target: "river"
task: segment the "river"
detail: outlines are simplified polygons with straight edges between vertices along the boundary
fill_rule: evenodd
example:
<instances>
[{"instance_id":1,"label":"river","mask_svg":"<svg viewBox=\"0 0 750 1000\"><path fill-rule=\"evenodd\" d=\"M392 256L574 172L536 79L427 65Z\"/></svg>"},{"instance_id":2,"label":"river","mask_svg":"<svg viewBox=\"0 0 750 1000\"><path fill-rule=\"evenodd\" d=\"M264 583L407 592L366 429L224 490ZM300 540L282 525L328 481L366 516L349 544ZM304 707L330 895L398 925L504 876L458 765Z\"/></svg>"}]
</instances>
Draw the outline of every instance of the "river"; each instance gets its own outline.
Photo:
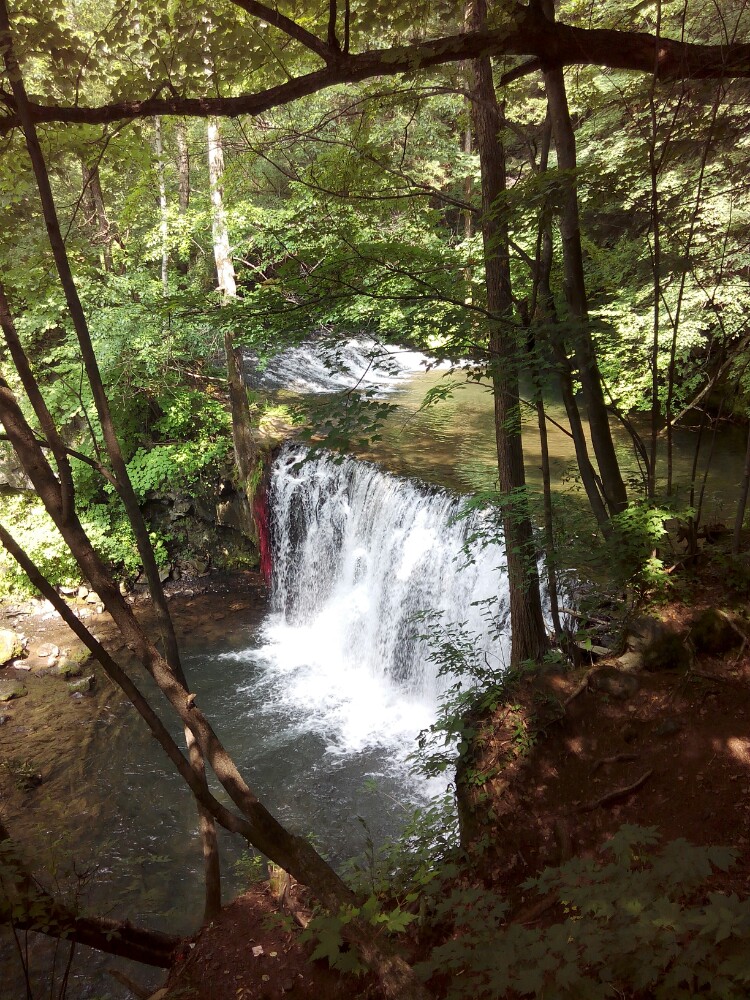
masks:
<instances>
[{"instance_id":1,"label":"river","mask_svg":"<svg viewBox=\"0 0 750 1000\"><path fill-rule=\"evenodd\" d=\"M446 628L462 626L477 636L484 661L501 670L507 657L507 636L489 636L485 620L491 599L493 618L503 624L506 596L498 527L478 514L462 518L460 495L493 486L495 461L491 398L483 385L465 384L437 406L420 408L426 391L452 377L444 368L426 371L423 356L394 351L379 382L360 342L349 342L331 376L317 351L306 348L263 376L266 386L292 372L295 391L334 392L354 382L377 385L397 405L376 448L338 463L324 453L307 462L299 446L286 446L275 465L270 494L274 531L274 583L270 601L231 611L231 596L219 620L210 621L196 602L193 621L182 628L186 671L202 707L260 798L293 830L314 836L335 865L363 849L368 835L376 843L398 833L408 813L446 786L410 775L407 761L419 732L433 721L442 685L414 615L433 610ZM76 811L61 821L83 865L94 858L99 869L90 881L91 904L149 926L185 933L197 927L201 908L200 854L192 802L132 710L113 698L90 740ZM711 509L721 516L728 482L739 478L743 443L723 434L714 461L721 487L710 494ZM552 424L550 446L556 489L579 498L570 439ZM110 959L93 958L74 967L76 997L112 996L127 995L102 977ZM539 455L530 410L524 436L530 482L539 485ZM231 870L241 846L226 836L228 895L240 888L241 878ZM618 428L617 442L627 470L637 476L626 432ZM679 441L680 475L689 470L691 438ZM468 535L478 534L495 540L463 550ZM560 421L562 408L552 400L549 415Z\"/></svg>"}]
</instances>

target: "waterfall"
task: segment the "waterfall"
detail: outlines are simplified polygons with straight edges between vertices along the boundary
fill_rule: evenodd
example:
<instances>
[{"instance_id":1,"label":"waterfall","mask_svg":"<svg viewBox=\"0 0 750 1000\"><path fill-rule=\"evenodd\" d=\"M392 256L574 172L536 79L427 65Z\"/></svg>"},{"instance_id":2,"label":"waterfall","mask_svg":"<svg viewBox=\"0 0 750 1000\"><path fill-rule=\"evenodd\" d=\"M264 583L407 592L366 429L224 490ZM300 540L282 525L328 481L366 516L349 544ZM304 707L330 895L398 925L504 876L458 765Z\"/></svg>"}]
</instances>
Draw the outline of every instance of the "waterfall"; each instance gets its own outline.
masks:
<instances>
[{"instance_id":1,"label":"waterfall","mask_svg":"<svg viewBox=\"0 0 750 1000\"><path fill-rule=\"evenodd\" d=\"M296 347L288 348L261 364L259 357L246 349L244 354L245 380L252 386L268 389L284 388L301 393L331 393L350 388L373 389L386 394L418 372L435 365L428 357L421 353L382 343L366 337L358 337L334 344L324 339L311 339Z\"/></svg>"},{"instance_id":2,"label":"waterfall","mask_svg":"<svg viewBox=\"0 0 750 1000\"><path fill-rule=\"evenodd\" d=\"M496 544L472 545L464 552L465 540L482 527L480 514L457 520L462 502L445 491L427 488L389 474L366 462L323 454L308 459L304 447L287 444L272 469L270 500L274 555L273 604L275 612L266 628L265 655L285 677L284 689L289 700L304 704L311 717L344 749L360 748L402 737L410 739L433 720L440 691L447 684L429 658L429 646L419 635L430 626L414 622L414 615L427 611L439 613L442 626L464 625L478 640L487 662L502 670L509 650L495 637L489 638L483 602L498 597L501 618L508 606L502 547Z\"/></svg>"}]
</instances>

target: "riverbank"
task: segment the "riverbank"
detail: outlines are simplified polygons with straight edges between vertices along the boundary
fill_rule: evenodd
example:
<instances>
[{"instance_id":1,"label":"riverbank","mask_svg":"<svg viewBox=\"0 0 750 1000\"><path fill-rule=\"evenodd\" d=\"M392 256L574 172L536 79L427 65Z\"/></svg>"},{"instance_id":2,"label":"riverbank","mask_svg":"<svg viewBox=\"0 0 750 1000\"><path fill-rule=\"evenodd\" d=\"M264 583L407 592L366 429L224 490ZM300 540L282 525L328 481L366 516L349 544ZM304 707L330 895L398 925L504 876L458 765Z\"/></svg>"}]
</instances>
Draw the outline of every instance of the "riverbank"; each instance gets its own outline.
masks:
<instances>
[{"instance_id":1,"label":"riverbank","mask_svg":"<svg viewBox=\"0 0 750 1000\"><path fill-rule=\"evenodd\" d=\"M568 671L521 679L477 725L469 766L472 803L462 802L467 859L444 891L481 892L484 899L507 900L510 915L506 925L545 932L568 918L555 894L536 895L523 885L542 868L580 859L601 859L603 844L625 824L658 828L664 843L683 837L696 844L732 846L737 862L702 886L697 897L707 901L709 891L746 898L750 887L750 662L746 597L724 591L720 571L704 569L701 580L658 609L660 635L675 635L688 655L661 659L651 671L631 661L629 670L614 656ZM29 693L1 710L10 717L0 728L2 760L24 747L30 766L0 775L4 816L15 834L43 806L46 831L56 830L67 814L92 809L91 802L78 793L86 777L86 747L121 709L114 693L99 677L87 693L68 688L76 680L51 673L49 646L69 649L74 662L75 650L62 623L43 606L8 609L5 620L27 634L29 654L21 665L1 671L28 685ZM301 998L379 996L372 982L343 977L319 963L308 965L311 946L302 945L292 919L267 887L260 884L226 906L219 919L190 941L172 975L169 997L188 994L197 1000L265 1000L290 994ZM264 586L256 573L205 576L168 590L180 639L197 634L216 642L232 618L241 618L265 603ZM413 902L415 921L402 941L410 959L424 958L435 945L460 938L466 931L445 914L437 924ZM694 625L701 612L711 608L731 623L722 649L699 648ZM109 619L83 598L75 605L95 623L96 634L114 649L118 641ZM448 980L439 976L432 983L438 997L444 993ZM135 599L136 613L149 620L148 603ZM309 901L295 888L294 906L306 909Z\"/></svg>"},{"instance_id":2,"label":"riverbank","mask_svg":"<svg viewBox=\"0 0 750 1000\"><path fill-rule=\"evenodd\" d=\"M435 975L430 984L438 998L451 986L458 996L484 996L481 977L472 988L472 940L488 900L509 908L495 937L499 955L501 935L514 926L519 934L554 938L555 928L586 926L557 891L535 892L526 883L546 867L605 863L604 845L623 828L653 828L660 839L652 854L679 838L696 845L730 847L734 863L694 875L685 845L674 854L686 887L664 888L664 900L676 894L670 925L678 928L681 908L697 905L696 914L727 899L727 913L750 894L750 633L745 597L726 593L716 573L660 607L649 620L671 654L644 662L635 649L568 671L521 679L508 690L506 699L477 721L470 757L464 761L462 802L466 853L459 870L446 881L440 895L459 894L456 906L431 919L429 896L401 904L417 918L401 941L410 961L424 959L435 945L467 943L460 981L454 972ZM169 1000L185 990L196 1000L260 999L285 996L292 981L295 995L312 998L321 964L308 966L309 983L297 966L304 951L288 924L283 932L260 920L261 914L278 909L267 889L255 888L223 913L219 927L201 932L186 964L173 970ZM320 987L317 996L379 997L372 984L337 976L337 986ZM717 612L730 625L716 645L699 634L696 622ZM620 984L618 994L630 1000L644 1000L654 993ZM638 849L634 871L648 871L650 850ZM678 954L686 954L694 931L677 932ZM712 943L708 949L718 963L726 946ZM264 949L256 958L248 947L248 935ZM645 935L644 956L658 946ZM247 928L248 919L258 920L251 934ZM669 970L674 959L665 959L663 973ZM462 913L460 899L472 900Z\"/></svg>"}]
</instances>

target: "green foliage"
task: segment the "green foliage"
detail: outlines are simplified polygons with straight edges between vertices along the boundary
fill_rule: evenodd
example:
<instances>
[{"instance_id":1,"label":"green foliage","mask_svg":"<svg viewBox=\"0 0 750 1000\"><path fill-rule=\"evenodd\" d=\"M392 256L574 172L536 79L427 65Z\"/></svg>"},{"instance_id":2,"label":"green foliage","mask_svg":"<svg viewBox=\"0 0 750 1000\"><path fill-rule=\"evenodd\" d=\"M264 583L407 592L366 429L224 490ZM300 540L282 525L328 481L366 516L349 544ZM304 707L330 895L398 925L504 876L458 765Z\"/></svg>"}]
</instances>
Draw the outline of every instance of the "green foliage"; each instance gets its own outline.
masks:
<instances>
[{"instance_id":1,"label":"green foliage","mask_svg":"<svg viewBox=\"0 0 750 1000\"><path fill-rule=\"evenodd\" d=\"M353 859L344 865L343 874L358 894L376 896L380 900L398 901L401 906L414 903L432 880L442 875L460 854L458 820L454 793L447 790L442 797L435 797L429 804L416 808L406 818L398 839L375 845L363 820L358 818L366 833L366 846L364 855Z\"/></svg>"},{"instance_id":2,"label":"green foliage","mask_svg":"<svg viewBox=\"0 0 750 1000\"><path fill-rule=\"evenodd\" d=\"M306 419L308 423L302 429L300 437L312 446L308 455L313 456L316 447L323 446L327 449L338 453L333 462L342 462L346 452L356 448L365 449L381 438L379 431L388 415L396 409L394 404L377 400L375 390L368 389L363 391L349 390L333 400L325 399L302 404L293 411L298 420Z\"/></svg>"},{"instance_id":3,"label":"green foliage","mask_svg":"<svg viewBox=\"0 0 750 1000\"><path fill-rule=\"evenodd\" d=\"M446 944L439 945L417 969L426 978L437 972L449 977L448 999L519 996L550 1000L597 1000L641 990L658 1000L698 995L723 1000L741 1000L750 981L750 902L716 892L697 892L715 868L726 870L735 860L735 852L728 848L696 847L680 839L655 850L658 839L654 829L623 826L605 847L608 860L575 858L559 868L547 869L524 885L525 891L557 895L564 915L545 929L506 922L507 904L489 892L459 885L448 893L438 882L431 887L433 920L450 922L454 930Z\"/></svg>"},{"instance_id":4,"label":"green foliage","mask_svg":"<svg viewBox=\"0 0 750 1000\"><path fill-rule=\"evenodd\" d=\"M639 593L655 596L662 596L671 584L663 562L658 553L666 534L665 522L674 516L674 511L642 503L631 505L624 511L613 518L614 534L606 549L615 557L620 577L634 586Z\"/></svg>"},{"instance_id":5,"label":"green foliage","mask_svg":"<svg viewBox=\"0 0 750 1000\"><path fill-rule=\"evenodd\" d=\"M47 579L54 584L70 585L80 581L80 572L62 538L37 498L17 495L5 497L3 501L3 523L40 569ZM19 592L33 593L34 589L18 565L4 549L0 548L0 595L7 595Z\"/></svg>"},{"instance_id":6,"label":"green foliage","mask_svg":"<svg viewBox=\"0 0 750 1000\"><path fill-rule=\"evenodd\" d=\"M268 870L266 861L262 854L248 847L238 859L234 861L232 868L236 876L248 885L255 885L264 882L268 877Z\"/></svg>"}]
</instances>

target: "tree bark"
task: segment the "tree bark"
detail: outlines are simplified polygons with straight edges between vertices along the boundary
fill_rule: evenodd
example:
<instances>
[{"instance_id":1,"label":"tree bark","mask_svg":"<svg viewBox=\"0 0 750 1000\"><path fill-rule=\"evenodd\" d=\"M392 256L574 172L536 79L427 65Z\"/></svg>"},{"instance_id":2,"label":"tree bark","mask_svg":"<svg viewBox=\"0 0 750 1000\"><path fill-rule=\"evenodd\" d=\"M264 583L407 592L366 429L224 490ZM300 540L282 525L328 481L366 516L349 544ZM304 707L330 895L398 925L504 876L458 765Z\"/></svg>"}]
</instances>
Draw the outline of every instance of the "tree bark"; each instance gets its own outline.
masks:
<instances>
[{"instance_id":1,"label":"tree bark","mask_svg":"<svg viewBox=\"0 0 750 1000\"><path fill-rule=\"evenodd\" d=\"M82 161L82 175L85 201L89 207L90 216L96 228L98 242L101 247L104 269L110 273L114 271L112 252L112 244L114 240L113 229L107 217L99 173L97 165L91 168Z\"/></svg>"},{"instance_id":2,"label":"tree bark","mask_svg":"<svg viewBox=\"0 0 750 1000\"><path fill-rule=\"evenodd\" d=\"M159 198L159 227L161 246L161 270L162 288L164 296L169 295L169 250L168 243L169 235L168 212L164 156L164 149L161 117L157 116L154 120L154 150L156 157L156 164Z\"/></svg>"},{"instance_id":3,"label":"tree bark","mask_svg":"<svg viewBox=\"0 0 750 1000\"><path fill-rule=\"evenodd\" d=\"M608 414L590 331L582 252L575 173L577 166L575 138L568 107L562 67L552 67L543 73L551 117L559 170L564 172L562 179L562 203L559 222L562 246L565 293L571 320L573 348L589 419L591 438L599 469L608 508L612 514L622 511L627 505L627 497L613 443Z\"/></svg>"},{"instance_id":4,"label":"tree bark","mask_svg":"<svg viewBox=\"0 0 750 1000\"><path fill-rule=\"evenodd\" d=\"M535 546L526 492L519 396L519 331L513 322L508 230L501 203L506 187L505 152L499 133L503 121L494 87L490 59L485 57L471 63L473 114L481 170L482 222L488 312L490 316L489 352L494 402L499 487L503 505L503 523L509 588L512 644L511 661L515 666L526 660L538 660L547 648L547 637L542 614ZM469 19L476 31L483 25L486 17L486 0L471 0Z\"/></svg>"},{"instance_id":5,"label":"tree bark","mask_svg":"<svg viewBox=\"0 0 750 1000\"><path fill-rule=\"evenodd\" d=\"M559 218L565 285L565 293L571 320L573 346L589 419L591 438L599 469L607 506L612 514L622 511L627 505L627 495L614 448L606 405L590 330L579 219L576 174L577 162L575 135L570 117L562 65L558 63L544 65L543 75L562 186L562 201ZM551 21L554 16L554 5L548 1L545 6Z\"/></svg>"},{"instance_id":6,"label":"tree bark","mask_svg":"<svg viewBox=\"0 0 750 1000\"><path fill-rule=\"evenodd\" d=\"M223 195L224 156L218 122L212 119L208 124L208 159L212 214L213 245L218 287L225 299L234 299L237 294L236 276L232 259ZM231 331L227 327L224 336L235 458L243 488L248 489L258 458L245 384L242 377L242 363L241 350L235 347Z\"/></svg>"}]
</instances>

